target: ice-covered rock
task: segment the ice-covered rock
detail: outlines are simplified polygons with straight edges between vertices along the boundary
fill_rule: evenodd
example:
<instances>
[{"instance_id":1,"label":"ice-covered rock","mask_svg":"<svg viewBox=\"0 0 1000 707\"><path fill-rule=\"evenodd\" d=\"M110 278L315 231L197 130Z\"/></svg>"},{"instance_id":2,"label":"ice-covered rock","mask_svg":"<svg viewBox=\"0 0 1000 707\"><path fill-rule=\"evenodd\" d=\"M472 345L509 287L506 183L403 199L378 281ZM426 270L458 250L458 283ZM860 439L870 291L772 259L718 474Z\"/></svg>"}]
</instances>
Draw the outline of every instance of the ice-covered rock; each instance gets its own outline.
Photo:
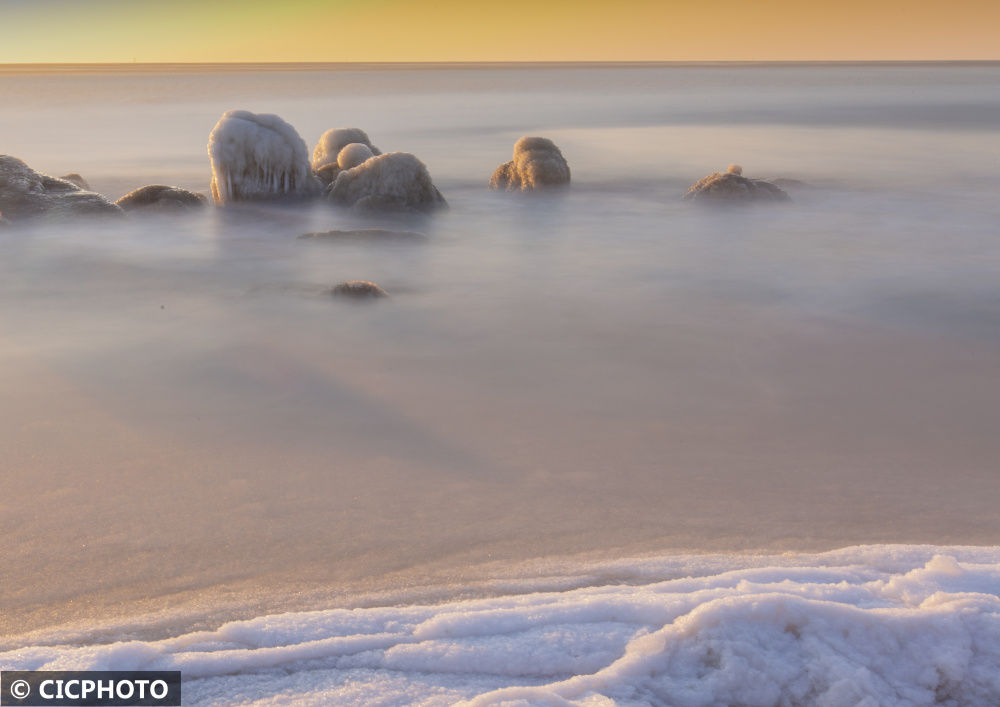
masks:
<instances>
[{"instance_id":1,"label":"ice-covered rock","mask_svg":"<svg viewBox=\"0 0 1000 707\"><path fill-rule=\"evenodd\" d=\"M540 137L521 137L515 145L512 160L501 165L494 172L489 183L490 189L508 191L528 191L568 185L570 181L570 169L560 150L551 140Z\"/></svg>"},{"instance_id":2,"label":"ice-covered rock","mask_svg":"<svg viewBox=\"0 0 1000 707\"><path fill-rule=\"evenodd\" d=\"M337 163L341 170L351 169L363 163L375 155L368 146L362 143L351 143L343 148L339 153Z\"/></svg>"},{"instance_id":3,"label":"ice-covered rock","mask_svg":"<svg viewBox=\"0 0 1000 707\"><path fill-rule=\"evenodd\" d=\"M226 112L220 119L210 134L208 148L213 174L211 185L213 199L220 204L244 201L315 197L321 192L321 185L311 171L306 144L291 125L274 114L255 114L248 111L235 110Z\"/></svg>"},{"instance_id":4,"label":"ice-covered rock","mask_svg":"<svg viewBox=\"0 0 1000 707\"><path fill-rule=\"evenodd\" d=\"M328 191L328 198L334 203L364 211L391 212L428 212L447 206L445 199L433 183L425 165L411 153L394 152L370 158L358 166L340 172Z\"/></svg>"},{"instance_id":5,"label":"ice-covered rock","mask_svg":"<svg viewBox=\"0 0 1000 707\"><path fill-rule=\"evenodd\" d=\"M0 154L0 212L12 222L43 215L60 217L82 215L105 214L121 214L121 210L100 194L84 190L74 183L37 172L17 158Z\"/></svg>"},{"instance_id":6,"label":"ice-covered rock","mask_svg":"<svg viewBox=\"0 0 1000 707\"><path fill-rule=\"evenodd\" d=\"M726 173L714 173L693 184L685 194L683 199L700 203L726 203L739 204L760 201L788 201L790 198L786 192L771 182L761 179L753 179L742 176L742 167L734 164L729 166Z\"/></svg>"},{"instance_id":7,"label":"ice-covered rock","mask_svg":"<svg viewBox=\"0 0 1000 707\"><path fill-rule=\"evenodd\" d=\"M339 283L331 290L331 295L360 299L377 298L389 296L385 290L375 283L370 281L353 280Z\"/></svg>"},{"instance_id":8,"label":"ice-covered rock","mask_svg":"<svg viewBox=\"0 0 1000 707\"><path fill-rule=\"evenodd\" d=\"M324 185L332 183L344 168L340 163L340 153L348 146L352 144L360 144L366 146L374 156L382 154L380 150L372 145L369 137L365 131L359 128L337 128L326 131L320 138L313 151L312 160L312 169Z\"/></svg>"},{"instance_id":9,"label":"ice-covered rock","mask_svg":"<svg viewBox=\"0 0 1000 707\"><path fill-rule=\"evenodd\" d=\"M177 187L162 185L149 185L137 189L118 199L115 203L125 211L141 210L158 211L175 211L193 208L201 208L208 202L204 195Z\"/></svg>"}]
</instances>

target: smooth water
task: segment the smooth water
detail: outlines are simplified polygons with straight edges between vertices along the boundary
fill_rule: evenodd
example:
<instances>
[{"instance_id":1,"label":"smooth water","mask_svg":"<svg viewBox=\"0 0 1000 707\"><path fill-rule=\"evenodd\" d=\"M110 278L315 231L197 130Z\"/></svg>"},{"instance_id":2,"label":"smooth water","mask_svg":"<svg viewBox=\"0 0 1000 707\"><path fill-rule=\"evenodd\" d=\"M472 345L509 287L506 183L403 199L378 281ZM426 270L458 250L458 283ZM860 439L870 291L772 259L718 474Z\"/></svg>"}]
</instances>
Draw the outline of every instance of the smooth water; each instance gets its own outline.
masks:
<instances>
[{"instance_id":1,"label":"smooth water","mask_svg":"<svg viewBox=\"0 0 1000 707\"><path fill-rule=\"evenodd\" d=\"M445 587L475 595L469 584L536 558L658 552L815 551L862 543L1000 544L997 486L1000 400L1000 64L952 65L521 67L173 67L74 71L0 70L0 149L49 174L80 173L112 200L143 184L166 183L206 191L210 175L205 145L214 122L228 108L277 113L295 126L310 148L328 127L362 126L380 149L412 151L425 162L452 209L421 222L365 221L327 207L211 209L188 216L30 225L0 232L0 422L2 626L11 647L31 640L18 635L71 621L91 627L140 612L161 612L161 632L282 610L326 607L358 594ZM486 180L524 133L552 137L571 163L573 188L561 197L521 198L487 192ZM678 201L690 182L739 161L750 176L804 179L789 205L713 212ZM424 242L319 242L296 239L302 232L361 226L406 228L427 234ZM374 279L393 296L358 305L329 297L329 287L344 279Z\"/></svg>"}]
</instances>

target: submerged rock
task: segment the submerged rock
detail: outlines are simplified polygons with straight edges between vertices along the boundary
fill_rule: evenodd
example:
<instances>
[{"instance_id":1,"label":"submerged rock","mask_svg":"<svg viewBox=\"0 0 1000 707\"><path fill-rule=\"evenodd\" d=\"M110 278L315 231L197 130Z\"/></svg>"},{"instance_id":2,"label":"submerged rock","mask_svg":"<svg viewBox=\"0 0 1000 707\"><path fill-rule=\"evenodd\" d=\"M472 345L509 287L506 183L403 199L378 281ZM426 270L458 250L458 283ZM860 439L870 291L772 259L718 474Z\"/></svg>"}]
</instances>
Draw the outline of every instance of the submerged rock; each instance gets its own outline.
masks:
<instances>
[{"instance_id":1,"label":"submerged rock","mask_svg":"<svg viewBox=\"0 0 1000 707\"><path fill-rule=\"evenodd\" d=\"M255 114L248 111L236 110L225 112L210 134L208 148L213 173L211 187L213 200L220 205L234 202L314 197L321 193L321 184L311 171L306 144L291 125L274 114Z\"/></svg>"},{"instance_id":2,"label":"submerged rock","mask_svg":"<svg viewBox=\"0 0 1000 707\"><path fill-rule=\"evenodd\" d=\"M566 186L570 181L570 169L559 148L549 139L538 137L521 137L515 145L512 160L499 166L490 178L489 187L494 190L511 191L531 191L541 189Z\"/></svg>"},{"instance_id":3,"label":"submerged rock","mask_svg":"<svg viewBox=\"0 0 1000 707\"><path fill-rule=\"evenodd\" d=\"M374 282L358 280L352 280L339 283L331 290L331 295L360 299L365 299L387 297L388 293L382 288Z\"/></svg>"},{"instance_id":4,"label":"submerged rock","mask_svg":"<svg viewBox=\"0 0 1000 707\"><path fill-rule=\"evenodd\" d=\"M0 155L0 213L13 222L28 218L46 215L58 217L103 214L121 214L121 209L99 194L84 190L72 182L39 173L29 167L21 160L11 156Z\"/></svg>"},{"instance_id":5,"label":"submerged rock","mask_svg":"<svg viewBox=\"0 0 1000 707\"><path fill-rule=\"evenodd\" d=\"M349 230L332 230L321 232L311 232L302 234L297 238L309 240L316 240L336 242L341 241L367 241L376 240L381 241L392 240L410 242L427 240L427 236L423 233L412 231L399 231L380 229L351 229Z\"/></svg>"},{"instance_id":6,"label":"submerged rock","mask_svg":"<svg viewBox=\"0 0 1000 707\"><path fill-rule=\"evenodd\" d=\"M800 189L814 189L815 187L811 184L801 180L790 178L778 177L780 178L769 178L766 180L772 184L781 188L786 191L790 191Z\"/></svg>"},{"instance_id":7,"label":"submerged rock","mask_svg":"<svg viewBox=\"0 0 1000 707\"><path fill-rule=\"evenodd\" d=\"M208 199L203 195L177 187L162 185L149 185L137 189L118 199L115 203L125 211L143 210L154 211L176 211L194 208L200 208L206 205Z\"/></svg>"},{"instance_id":8,"label":"submerged rock","mask_svg":"<svg viewBox=\"0 0 1000 707\"><path fill-rule=\"evenodd\" d=\"M762 179L751 179L742 176L742 167L738 165L730 165L726 173L714 173L700 180L690 187L683 197L683 199L700 203L749 203L757 201L787 201L791 198L779 186Z\"/></svg>"},{"instance_id":9,"label":"submerged rock","mask_svg":"<svg viewBox=\"0 0 1000 707\"><path fill-rule=\"evenodd\" d=\"M71 173L59 177L59 179L71 182L86 191L90 191L91 188L88 182L80 175L76 173Z\"/></svg>"},{"instance_id":10,"label":"submerged rock","mask_svg":"<svg viewBox=\"0 0 1000 707\"><path fill-rule=\"evenodd\" d=\"M324 185L330 185L341 171L358 165L354 164L349 167L344 167L340 159L342 151L347 147L353 144L359 144L368 148L373 156L377 156L383 154L371 142L369 137L365 131L359 128L339 128L329 130L322 135L313 151L312 158L312 168L316 175Z\"/></svg>"},{"instance_id":11,"label":"submerged rock","mask_svg":"<svg viewBox=\"0 0 1000 707\"><path fill-rule=\"evenodd\" d=\"M433 183L425 165L411 153L394 152L370 158L358 166L340 172L328 191L328 197L333 203L369 212L428 212L448 206L445 200Z\"/></svg>"}]
</instances>

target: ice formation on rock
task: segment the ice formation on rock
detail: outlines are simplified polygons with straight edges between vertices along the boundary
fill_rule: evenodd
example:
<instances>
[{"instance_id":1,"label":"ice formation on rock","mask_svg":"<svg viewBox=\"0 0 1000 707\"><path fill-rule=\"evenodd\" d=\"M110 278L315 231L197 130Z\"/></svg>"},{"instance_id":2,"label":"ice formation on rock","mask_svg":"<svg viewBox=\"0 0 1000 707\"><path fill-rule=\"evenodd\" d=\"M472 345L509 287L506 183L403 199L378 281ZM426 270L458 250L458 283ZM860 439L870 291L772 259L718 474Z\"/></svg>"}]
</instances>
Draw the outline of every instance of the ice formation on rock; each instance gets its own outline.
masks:
<instances>
[{"instance_id":1,"label":"ice formation on rock","mask_svg":"<svg viewBox=\"0 0 1000 707\"><path fill-rule=\"evenodd\" d=\"M84 190L72 182L38 173L19 159L8 155L0 155L0 213L12 222L41 215L66 216L93 214L120 214L121 210L99 194Z\"/></svg>"},{"instance_id":2,"label":"ice formation on rock","mask_svg":"<svg viewBox=\"0 0 1000 707\"><path fill-rule=\"evenodd\" d=\"M248 111L235 110L226 112L220 119L210 134L208 148L213 174L211 185L213 199L220 204L244 201L310 197L320 194L321 186L310 169L307 147L293 127L275 114L255 114Z\"/></svg>"},{"instance_id":3,"label":"ice formation on rock","mask_svg":"<svg viewBox=\"0 0 1000 707\"><path fill-rule=\"evenodd\" d=\"M359 128L339 128L329 130L322 135L313 151L312 162L312 169L324 185L328 185L334 181L339 173L344 168L339 162L340 153L349 145L357 143L365 146L370 150L372 155L382 155L381 151L373 146L366 132Z\"/></svg>"},{"instance_id":4,"label":"ice formation on rock","mask_svg":"<svg viewBox=\"0 0 1000 707\"><path fill-rule=\"evenodd\" d=\"M115 203L125 211L141 210L172 211L202 207L208 202L204 195L177 187L162 185L149 185L137 189L118 199Z\"/></svg>"},{"instance_id":5,"label":"ice formation on rock","mask_svg":"<svg viewBox=\"0 0 1000 707\"><path fill-rule=\"evenodd\" d=\"M515 145L512 160L501 165L494 172L489 183L491 189L509 191L527 191L568 185L570 181L570 169L559 148L549 139L538 137L521 137Z\"/></svg>"},{"instance_id":6,"label":"ice formation on rock","mask_svg":"<svg viewBox=\"0 0 1000 707\"><path fill-rule=\"evenodd\" d=\"M411 153L393 152L371 158L356 167L341 171L328 191L328 198L334 203L366 211L413 211L428 212L448 205L432 181L426 166Z\"/></svg>"},{"instance_id":7,"label":"ice formation on rock","mask_svg":"<svg viewBox=\"0 0 1000 707\"><path fill-rule=\"evenodd\" d=\"M343 170L351 169L363 163L375 155L370 148L362 143L351 143L343 148L338 155L337 163L339 168Z\"/></svg>"},{"instance_id":8,"label":"ice formation on rock","mask_svg":"<svg viewBox=\"0 0 1000 707\"><path fill-rule=\"evenodd\" d=\"M751 179L742 176L742 167L734 164L729 166L726 173L714 173L693 184L685 194L683 199L700 203L749 203L757 201L788 201L790 198L786 192L776 185L763 179Z\"/></svg>"}]
</instances>

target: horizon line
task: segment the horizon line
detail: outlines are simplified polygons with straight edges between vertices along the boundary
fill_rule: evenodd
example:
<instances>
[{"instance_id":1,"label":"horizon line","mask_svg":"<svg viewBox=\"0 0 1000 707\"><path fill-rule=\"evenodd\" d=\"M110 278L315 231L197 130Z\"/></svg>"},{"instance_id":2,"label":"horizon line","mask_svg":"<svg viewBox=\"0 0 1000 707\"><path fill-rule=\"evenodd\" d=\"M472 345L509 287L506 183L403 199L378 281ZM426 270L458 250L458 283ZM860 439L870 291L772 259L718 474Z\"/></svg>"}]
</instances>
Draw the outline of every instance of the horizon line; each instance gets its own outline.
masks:
<instances>
[{"instance_id":1,"label":"horizon line","mask_svg":"<svg viewBox=\"0 0 1000 707\"><path fill-rule=\"evenodd\" d=\"M26 62L0 62L0 67L24 67L107 66L121 67L138 66L301 66L305 65L324 66L435 66L446 65L467 66L490 65L534 65L589 66L624 65L639 66L662 65L739 65L754 64L758 65L809 64L813 65L836 64L856 65L861 64L999 64L1000 59L815 59L719 60L701 59L679 60L488 60L390 61L368 60L304 61L292 60L270 61L90 61Z\"/></svg>"}]
</instances>

